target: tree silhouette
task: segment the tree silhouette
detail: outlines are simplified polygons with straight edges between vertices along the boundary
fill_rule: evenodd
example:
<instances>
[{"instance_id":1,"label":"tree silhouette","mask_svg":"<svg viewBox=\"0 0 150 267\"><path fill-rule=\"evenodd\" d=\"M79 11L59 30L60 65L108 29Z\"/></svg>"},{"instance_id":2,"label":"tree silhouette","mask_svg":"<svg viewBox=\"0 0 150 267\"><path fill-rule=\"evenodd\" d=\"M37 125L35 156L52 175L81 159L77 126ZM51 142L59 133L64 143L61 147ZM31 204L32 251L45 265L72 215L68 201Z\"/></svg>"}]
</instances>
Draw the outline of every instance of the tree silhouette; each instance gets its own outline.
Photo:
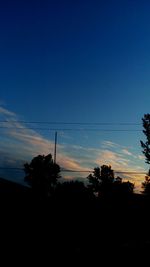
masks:
<instances>
[{"instance_id":1,"label":"tree silhouette","mask_svg":"<svg viewBox=\"0 0 150 267\"><path fill-rule=\"evenodd\" d=\"M114 181L114 172L111 168L111 166L103 165L102 164L101 168L98 167L94 168L93 174L90 174L87 178L89 181L89 188L95 193L106 192L106 191L108 192L112 186L112 185Z\"/></svg>"},{"instance_id":2,"label":"tree silhouette","mask_svg":"<svg viewBox=\"0 0 150 267\"><path fill-rule=\"evenodd\" d=\"M145 156L146 160L145 162L149 164L150 164L150 114L145 114L143 118L142 118L144 130L143 131L144 135L145 133L146 139L145 144L143 141L139 141L141 142L141 145L143 149L143 153ZM146 174L145 180L142 184L142 188L144 189L143 193L150 194L150 168L147 175Z\"/></svg>"},{"instance_id":3,"label":"tree silhouette","mask_svg":"<svg viewBox=\"0 0 150 267\"><path fill-rule=\"evenodd\" d=\"M94 168L93 174L90 174L87 178L89 181L89 186L88 186L92 191L96 193L99 192L101 183L101 171L99 167L95 167L97 168Z\"/></svg>"},{"instance_id":4,"label":"tree silhouette","mask_svg":"<svg viewBox=\"0 0 150 267\"><path fill-rule=\"evenodd\" d=\"M115 178L114 176L114 172L111 168L111 166L103 165L102 164L101 168L97 167L98 168L94 168L93 174L91 174L87 177L89 181L89 186L88 184L89 189L91 189L93 193L98 193L99 196L103 194L108 195L106 194L117 195L127 195L133 193L134 188L134 184L128 181L127 182L123 182L123 179L119 177Z\"/></svg>"},{"instance_id":5,"label":"tree silhouette","mask_svg":"<svg viewBox=\"0 0 150 267\"><path fill-rule=\"evenodd\" d=\"M123 182L122 178L118 177L117 177L114 182L113 185L113 193L116 195L122 196L132 194L134 189L134 183L128 181L124 182Z\"/></svg>"},{"instance_id":6,"label":"tree silhouette","mask_svg":"<svg viewBox=\"0 0 150 267\"><path fill-rule=\"evenodd\" d=\"M143 193L149 195L150 195L150 169L148 173L145 177L145 181L142 183Z\"/></svg>"},{"instance_id":7,"label":"tree silhouette","mask_svg":"<svg viewBox=\"0 0 150 267\"><path fill-rule=\"evenodd\" d=\"M143 149L143 154L144 154L146 159L146 163L150 164L150 114L146 114L145 113L144 118L142 118L144 130L143 131L144 135L145 133L146 139L147 139L145 143L143 141L139 141L141 142L141 145Z\"/></svg>"},{"instance_id":8,"label":"tree silhouette","mask_svg":"<svg viewBox=\"0 0 150 267\"><path fill-rule=\"evenodd\" d=\"M31 162L29 163L24 164L24 169L26 176L25 175L25 180L32 188L35 195L41 198L43 198L47 197L51 195L57 183L58 178L60 178L60 169L59 165L53 162L52 156L53 155L49 154L45 156L43 155L39 155L33 158Z\"/></svg>"}]
</instances>

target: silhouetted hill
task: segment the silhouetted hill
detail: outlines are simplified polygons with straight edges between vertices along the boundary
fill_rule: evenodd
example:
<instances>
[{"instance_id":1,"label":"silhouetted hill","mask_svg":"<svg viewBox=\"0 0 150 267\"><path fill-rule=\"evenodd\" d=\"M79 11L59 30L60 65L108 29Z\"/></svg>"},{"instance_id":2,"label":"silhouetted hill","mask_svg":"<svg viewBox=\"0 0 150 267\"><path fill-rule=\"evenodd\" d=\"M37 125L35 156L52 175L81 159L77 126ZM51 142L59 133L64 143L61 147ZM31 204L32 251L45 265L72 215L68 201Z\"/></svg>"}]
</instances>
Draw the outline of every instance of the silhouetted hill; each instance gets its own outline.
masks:
<instances>
[{"instance_id":1,"label":"silhouetted hill","mask_svg":"<svg viewBox=\"0 0 150 267\"><path fill-rule=\"evenodd\" d=\"M28 187L11 181L0 178L0 205L1 209L5 210L6 206L8 210L12 208L13 205L13 209L16 208L14 209L20 208L21 205L25 207L27 204L27 203L31 197L32 193L31 188Z\"/></svg>"},{"instance_id":2,"label":"silhouetted hill","mask_svg":"<svg viewBox=\"0 0 150 267\"><path fill-rule=\"evenodd\" d=\"M32 190L28 187L21 184L19 184L15 182L9 180L3 179L5 178L0 177L0 194L3 193L9 194L10 193L26 193L30 191Z\"/></svg>"}]
</instances>

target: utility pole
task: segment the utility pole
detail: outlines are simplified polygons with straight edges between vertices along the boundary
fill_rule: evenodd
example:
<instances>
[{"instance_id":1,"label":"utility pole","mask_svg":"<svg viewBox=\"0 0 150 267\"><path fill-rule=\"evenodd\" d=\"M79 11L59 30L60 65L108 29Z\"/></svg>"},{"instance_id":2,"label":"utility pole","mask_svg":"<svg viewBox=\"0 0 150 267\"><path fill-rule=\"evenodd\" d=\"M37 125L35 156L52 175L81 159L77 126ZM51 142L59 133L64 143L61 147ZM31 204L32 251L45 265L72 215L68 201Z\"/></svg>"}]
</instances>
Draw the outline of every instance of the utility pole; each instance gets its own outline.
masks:
<instances>
[{"instance_id":1,"label":"utility pole","mask_svg":"<svg viewBox=\"0 0 150 267\"><path fill-rule=\"evenodd\" d=\"M55 140L54 153L54 162L56 165L56 161L57 149L57 132L55 132Z\"/></svg>"}]
</instances>

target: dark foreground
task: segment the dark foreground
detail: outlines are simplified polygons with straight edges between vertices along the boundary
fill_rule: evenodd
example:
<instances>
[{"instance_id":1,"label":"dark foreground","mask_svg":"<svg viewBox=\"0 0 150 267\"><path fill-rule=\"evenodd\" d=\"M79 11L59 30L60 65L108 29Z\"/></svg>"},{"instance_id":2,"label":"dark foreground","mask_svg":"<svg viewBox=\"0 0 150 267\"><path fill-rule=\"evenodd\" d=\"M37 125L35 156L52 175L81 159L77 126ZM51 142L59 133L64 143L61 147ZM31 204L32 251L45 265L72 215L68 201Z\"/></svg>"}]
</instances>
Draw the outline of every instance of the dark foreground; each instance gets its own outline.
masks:
<instances>
[{"instance_id":1,"label":"dark foreground","mask_svg":"<svg viewBox=\"0 0 150 267\"><path fill-rule=\"evenodd\" d=\"M0 226L1 224L0 247L1 263L24 266L25 265L52 266L61 265L66 263L70 265L83 266L103 266L116 263L120 265L133 263L135 264L142 260L142 266L148 266L145 262L150 263L150 218L149 214L150 210L150 199L141 195L137 195L115 198L104 198L97 200L93 198L77 196L58 196L50 200L43 203L33 200L31 191L23 187L17 187L0 181Z\"/></svg>"}]
</instances>

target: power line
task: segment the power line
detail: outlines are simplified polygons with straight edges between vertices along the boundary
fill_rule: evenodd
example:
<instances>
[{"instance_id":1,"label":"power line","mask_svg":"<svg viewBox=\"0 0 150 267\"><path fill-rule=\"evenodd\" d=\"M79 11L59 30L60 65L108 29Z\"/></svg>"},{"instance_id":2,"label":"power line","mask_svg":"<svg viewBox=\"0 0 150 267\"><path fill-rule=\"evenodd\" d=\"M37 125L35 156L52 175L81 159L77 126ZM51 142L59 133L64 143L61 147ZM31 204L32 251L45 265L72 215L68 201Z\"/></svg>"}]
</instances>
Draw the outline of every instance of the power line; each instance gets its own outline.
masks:
<instances>
[{"instance_id":1,"label":"power line","mask_svg":"<svg viewBox=\"0 0 150 267\"><path fill-rule=\"evenodd\" d=\"M31 124L44 124L59 125L57 124L62 125L142 125L142 123L136 123L132 122L134 123L124 122L126 123L122 122L115 123L109 122L68 122L52 121L24 121L20 120L16 121L11 121L1 120L0 123L13 123L18 122L16 123Z\"/></svg>"},{"instance_id":2,"label":"power line","mask_svg":"<svg viewBox=\"0 0 150 267\"><path fill-rule=\"evenodd\" d=\"M77 170L65 169L61 169L61 172L70 172L74 173L72 172L78 173L76 172L81 173L91 173L94 171L92 170ZM146 172L129 171L120 171L114 170L114 173L130 174L146 174ZM18 170L23 171L24 169L25 168L11 167L0 167L0 170Z\"/></svg>"},{"instance_id":3,"label":"power line","mask_svg":"<svg viewBox=\"0 0 150 267\"><path fill-rule=\"evenodd\" d=\"M21 170L19 171L24 170L23 168L11 167L0 167L0 170Z\"/></svg>"},{"instance_id":4,"label":"power line","mask_svg":"<svg viewBox=\"0 0 150 267\"><path fill-rule=\"evenodd\" d=\"M95 132L93 131L102 132L140 132L143 130L141 129L104 129L92 128L94 129L90 128L47 128L33 127L35 128L27 127L29 128L23 127L14 127L0 126L0 129L10 129L27 130L35 130L52 131L91 131Z\"/></svg>"},{"instance_id":5,"label":"power line","mask_svg":"<svg viewBox=\"0 0 150 267\"><path fill-rule=\"evenodd\" d=\"M146 174L146 172L142 172L132 171L120 171L114 170L114 173L117 173L120 174L118 173L122 174L120 173L125 174ZM88 173L93 173L93 171L91 170L74 170L64 169L60 171L63 172L73 172L71 173L76 172L80 172L83 173L81 172L85 173L83 172Z\"/></svg>"},{"instance_id":6,"label":"power line","mask_svg":"<svg viewBox=\"0 0 150 267\"><path fill-rule=\"evenodd\" d=\"M115 173L119 173L122 174L120 173L125 174L146 174L146 172L142 172L130 171L132 172L128 171L114 171Z\"/></svg>"}]
</instances>

